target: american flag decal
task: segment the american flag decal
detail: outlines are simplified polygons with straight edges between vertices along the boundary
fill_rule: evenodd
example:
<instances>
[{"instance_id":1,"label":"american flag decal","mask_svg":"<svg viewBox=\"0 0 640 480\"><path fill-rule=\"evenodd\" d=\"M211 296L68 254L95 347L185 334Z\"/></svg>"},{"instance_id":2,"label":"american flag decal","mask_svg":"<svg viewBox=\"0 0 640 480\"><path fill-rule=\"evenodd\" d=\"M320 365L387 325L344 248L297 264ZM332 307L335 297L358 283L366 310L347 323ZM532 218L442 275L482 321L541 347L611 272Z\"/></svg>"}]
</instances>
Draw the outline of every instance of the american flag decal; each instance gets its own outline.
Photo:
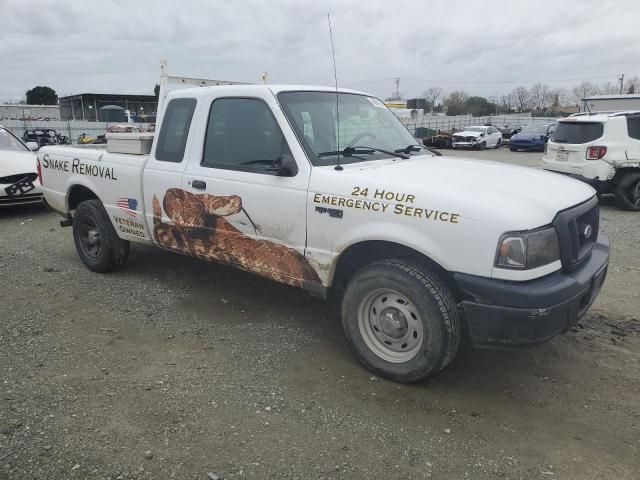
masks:
<instances>
[{"instance_id":1,"label":"american flag decal","mask_svg":"<svg viewBox=\"0 0 640 480\"><path fill-rule=\"evenodd\" d=\"M133 217L136 217L136 211L138 203L136 199L122 197L117 200L116 204L119 209L124 212Z\"/></svg>"}]
</instances>

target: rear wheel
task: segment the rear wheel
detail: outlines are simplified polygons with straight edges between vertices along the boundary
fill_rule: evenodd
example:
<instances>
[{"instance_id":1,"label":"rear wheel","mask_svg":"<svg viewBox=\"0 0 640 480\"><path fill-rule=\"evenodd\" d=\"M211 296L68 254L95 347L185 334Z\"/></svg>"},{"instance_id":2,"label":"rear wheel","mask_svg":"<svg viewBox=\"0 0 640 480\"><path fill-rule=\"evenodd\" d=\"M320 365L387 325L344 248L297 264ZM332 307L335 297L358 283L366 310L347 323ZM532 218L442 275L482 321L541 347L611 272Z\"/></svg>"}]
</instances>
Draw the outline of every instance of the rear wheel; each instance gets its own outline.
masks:
<instances>
[{"instance_id":1,"label":"rear wheel","mask_svg":"<svg viewBox=\"0 0 640 480\"><path fill-rule=\"evenodd\" d=\"M101 273L111 271L127 262L129 251L129 242L119 238L108 217L101 202L96 199L82 201L75 211L73 219L73 231L74 241L78 254L83 262L90 270Z\"/></svg>"},{"instance_id":2,"label":"rear wheel","mask_svg":"<svg viewBox=\"0 0 640 480\"><path fill-rule=\"evenodd\" d=\"M518 150L514 147L510 147L510 151L512 152L516 152Z\"/></svg>"},{"instance_id":3,"label":"rear wheel","mask_svg":"<svg viewBox=\"0 0 640 480\"><path fill-rule=\"evenodd\" d=\"M640 172L635 171L623 175L617 182L615 189L615 198L617 206L621 209L631 211L640 211Z\"/></svg>"},{"instance_id":4,"label":"rear wheel","mask_svg":"<svg viewBox=\"0 0 640 480\"><path fill-rule=\"evenodd\" d=\"M418 382L436 374L448 366L456 354L460 341L460 322L454 298L446 286L437 276L421 267L401 259L392 259L373 263L357 272L347 286L342 303L342 321L346 337L356 357L369 369L379 375L398 382Z\"/></svg>"}]
</instances>

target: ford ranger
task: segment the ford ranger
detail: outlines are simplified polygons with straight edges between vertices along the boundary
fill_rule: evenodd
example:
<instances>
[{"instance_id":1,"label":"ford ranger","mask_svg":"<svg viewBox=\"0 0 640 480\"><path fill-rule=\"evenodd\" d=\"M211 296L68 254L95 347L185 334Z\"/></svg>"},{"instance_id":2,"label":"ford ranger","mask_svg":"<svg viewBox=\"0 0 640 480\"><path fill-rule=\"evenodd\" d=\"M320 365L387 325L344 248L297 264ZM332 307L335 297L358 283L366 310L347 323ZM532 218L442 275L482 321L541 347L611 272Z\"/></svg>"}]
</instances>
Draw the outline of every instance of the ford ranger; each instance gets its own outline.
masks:
<instances>
[{"instance_id":1,"label":"ford ranger","mask_svg":"<svg viewBox=\"0 0 640 480\"><path fill-rule=\"evenodd\" d=\"M438 156L423 148L379 99L357 91L304 86L229 85L178 90L169 93L159 112L159 124L148 156L60 146L42 148L38 154L40 179L47 203L64 216L63 225L72 225L75 246L82 262L91 270L105 273L126 263L130 242L146 244L203 260L227 264L326 297L333 291L341 302L343 330L356 357L373 372L399 382L416 382L437 374L451 363L464 335L477 347L519 347L542 343L572 327L594 301L606 276L609 254L608 240L599 232L599 210L594 189L584 183L549 172L472 159Z\"/></svg>"}]
</instances>

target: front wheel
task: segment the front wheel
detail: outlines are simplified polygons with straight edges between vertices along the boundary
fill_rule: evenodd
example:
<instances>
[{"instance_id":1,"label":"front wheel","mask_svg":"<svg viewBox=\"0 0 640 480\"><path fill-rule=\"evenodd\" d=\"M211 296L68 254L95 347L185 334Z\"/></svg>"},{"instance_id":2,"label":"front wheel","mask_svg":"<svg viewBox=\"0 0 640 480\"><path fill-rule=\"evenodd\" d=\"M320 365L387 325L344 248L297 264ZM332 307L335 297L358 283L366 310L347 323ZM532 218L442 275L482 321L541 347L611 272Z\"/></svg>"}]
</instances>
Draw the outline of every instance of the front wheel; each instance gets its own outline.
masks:
<instances>
[{"instance_id":1,"label":"front wheel","mask_svg":"<svg viewBox=\"0 0 640 480\"><path fill-rule=\"evenodd\" d=\"M620 178L617 183L615 189L615 200L618 207L624 210L637 212L640 211L640 172L630 172Z\"/></svg>"},{"instance_id":2,"label":"front wheel","mask_svg":"<svg viewBox=\"0 0 640 480\"><path fill-rule=\"evenodd\" d=\"M405 383L422 381L445 369L455 356L460 342L460 321L454 298L449 290L437 276L422 267L401 259L391 259L373 263L358 271L350 281L345 291L342 304L342 321L346 337L356 357L369 369L379 375L391 380Z\"/></svg>"},{"instance_id":3,"label":"front wheel","mask_svg":"<svg viewBox=\"0 0 640 480\"><path fill-rule=\"evenodd\" d=\"M502 142L499 138L496 144L495 148L498 149L501 147Z\"/></svg>"},{"instance_id":4,"label":"front wheel","mask_svg":"<svg viewBox=\"0 0 640 480\"><path fill-rule=\"evenodd\" d=\"M82 261L90 270L101 273L111 271L127 262L129 251L129 242L121 239L117 235L101 202L96 199L82 201L75 211L73 219L73 236L77 252Z\"/></svg>"}]
</instances>

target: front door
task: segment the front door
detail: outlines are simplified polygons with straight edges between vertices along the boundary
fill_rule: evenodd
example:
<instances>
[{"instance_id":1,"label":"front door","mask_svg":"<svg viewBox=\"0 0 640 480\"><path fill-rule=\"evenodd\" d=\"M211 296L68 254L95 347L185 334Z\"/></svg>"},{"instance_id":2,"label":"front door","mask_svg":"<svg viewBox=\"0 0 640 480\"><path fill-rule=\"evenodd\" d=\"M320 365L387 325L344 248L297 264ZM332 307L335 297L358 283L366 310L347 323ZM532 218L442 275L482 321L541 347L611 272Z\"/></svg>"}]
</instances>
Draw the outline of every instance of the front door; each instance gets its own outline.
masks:
<instances>
[{"instance_id":1,"label":"front door","mask_svg":"<svg viewBox=\"0 0 640 480\"><path fill-rule=\"evenodd\" d=\"M182 183L182 189L171 193L176 199L165 200L165 207L171 209L172 201L178 209L188 205L179 221L188 229L194 256L231 264L241 268L284 283L300 286L306 282L320 283L316 270L304 258L306 239L306 199L310 170L310 166L271 94L260 88L254 97L224 97L212 98L207 106L208 117L202 126L201 145L193 145ZM286 175L274 169L277 160L284 156L294 159L296 164Z\"/></svg>"}]
</instances>

